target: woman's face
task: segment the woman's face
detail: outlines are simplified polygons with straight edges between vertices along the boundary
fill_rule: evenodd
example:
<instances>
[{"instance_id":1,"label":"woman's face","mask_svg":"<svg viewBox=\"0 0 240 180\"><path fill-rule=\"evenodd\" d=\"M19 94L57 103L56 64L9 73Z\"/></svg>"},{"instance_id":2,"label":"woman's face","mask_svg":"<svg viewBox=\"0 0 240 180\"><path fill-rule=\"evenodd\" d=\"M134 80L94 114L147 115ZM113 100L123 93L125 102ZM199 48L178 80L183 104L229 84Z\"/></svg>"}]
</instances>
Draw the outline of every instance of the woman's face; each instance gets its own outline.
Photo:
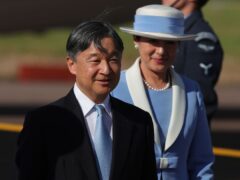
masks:
<instances>
[{"instance_id":1,"label":"woman's face","mask_svg":"<svg viewBox=\"0 0 240 180\"><path fill-rule=\"evenodd\" d=\"M158 74L165 73L166 73L169 68L173 63L175 58L177 45L178 41L173 41L159 40L142 37L135 37L134 41L138 48L141 60L141 68L151 71Z\"/></svg>"}]
</instances>

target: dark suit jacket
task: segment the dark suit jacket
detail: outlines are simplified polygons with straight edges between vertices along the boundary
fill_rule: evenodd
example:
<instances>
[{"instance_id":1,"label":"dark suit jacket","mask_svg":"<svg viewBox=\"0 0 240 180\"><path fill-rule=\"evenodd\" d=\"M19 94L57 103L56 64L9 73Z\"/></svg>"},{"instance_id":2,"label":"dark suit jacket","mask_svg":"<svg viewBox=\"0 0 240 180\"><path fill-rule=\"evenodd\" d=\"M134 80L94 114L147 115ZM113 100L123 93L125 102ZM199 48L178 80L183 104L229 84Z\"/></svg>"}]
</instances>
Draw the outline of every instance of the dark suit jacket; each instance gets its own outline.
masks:
<instances>
[{"instance_id":1,"label":"dark suit jacket","mask_svg":"<svg viewBox=\"0 0 240 180\"><path fill-rule=\"evenodd\" d=\"M99 175L96 163L96 158L88 133L82 111L72 90L71 91L67 96L49 105L40 108L28 113L25 120L23 129L19 136L18 143L18 150L16 156L16 162L19 172L18 176L20 180L99 180ZM149 114L133 106L112 97L110 99L113 117L113 145L112 162L110 180L152 180L156 179L154 151L153 128Z\"/></svg>"}]
</instances>

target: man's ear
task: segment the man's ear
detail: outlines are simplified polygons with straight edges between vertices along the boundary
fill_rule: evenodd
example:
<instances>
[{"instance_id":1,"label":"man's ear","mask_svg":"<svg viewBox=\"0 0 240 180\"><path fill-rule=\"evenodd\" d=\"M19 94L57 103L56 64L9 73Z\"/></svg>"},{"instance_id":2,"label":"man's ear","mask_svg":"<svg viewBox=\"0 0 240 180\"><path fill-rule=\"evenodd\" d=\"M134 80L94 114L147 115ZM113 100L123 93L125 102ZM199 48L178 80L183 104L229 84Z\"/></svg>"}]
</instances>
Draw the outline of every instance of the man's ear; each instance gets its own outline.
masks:
<instances>
[{"instance_id":1,"label":"man's ear","mask_svg":"<svg viewBox=\"0 0 240 180\"><path fill-rule=\"evenodd\" d=\"M66 58L66 62L70 73L74 75L76 75L76 63L71 57L67 56Z\"/></svg>"}]
</instances>

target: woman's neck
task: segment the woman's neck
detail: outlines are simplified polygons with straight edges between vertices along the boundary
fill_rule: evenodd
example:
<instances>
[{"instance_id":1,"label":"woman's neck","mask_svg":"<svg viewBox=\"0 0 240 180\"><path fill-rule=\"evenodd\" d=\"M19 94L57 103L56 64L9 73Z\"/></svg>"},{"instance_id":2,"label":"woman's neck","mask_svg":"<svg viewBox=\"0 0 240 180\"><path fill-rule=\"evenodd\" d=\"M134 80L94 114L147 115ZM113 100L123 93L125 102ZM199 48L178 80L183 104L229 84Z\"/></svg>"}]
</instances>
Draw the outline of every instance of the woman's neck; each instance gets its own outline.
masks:
<instances>
[{"instance_id":1,"label":"woman's neck","mask_svg":"<svg viewBox=\"0 0 240 180\"><path fill-rule=\"evenodd\" d=\"M152 71L144 66L140 66L142 76L144 81L152 87L156 89L160 89L166 86L166 84L170 82L169 71L170 70L166 70L162 72L156 72Z\"/></svg>"}]
</instances>

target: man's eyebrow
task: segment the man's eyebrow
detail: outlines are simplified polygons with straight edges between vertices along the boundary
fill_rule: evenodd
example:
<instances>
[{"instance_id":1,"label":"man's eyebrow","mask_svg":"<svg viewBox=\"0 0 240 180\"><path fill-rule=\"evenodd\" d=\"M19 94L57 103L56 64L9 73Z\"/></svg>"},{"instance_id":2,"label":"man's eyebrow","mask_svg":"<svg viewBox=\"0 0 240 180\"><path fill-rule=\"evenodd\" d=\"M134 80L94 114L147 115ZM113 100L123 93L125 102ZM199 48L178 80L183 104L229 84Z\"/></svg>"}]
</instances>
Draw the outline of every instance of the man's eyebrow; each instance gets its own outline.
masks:
<instances>
[{"instance_id":1,"label":"man's eyebrow","mask_svg":"<svg viewBox=\"0 0 240 180\"><path fill-rule=\"evenodd\" d=\"M100 54L98 53L92 53L88 54L88 56L98 56Z\"/></svg>"},{"instance_id":2,"label":"man's eyebrow","mask_svg":"<svg viewBox=\"0 0 240 180\"><path fill-rule=\"evenodd\" d=\"M98 52L91 52L87 55L92 57L93 56L98 56L102 54Z\"/></svg>"},{"instance_id":3,"label":"man's eyebrow","mask_svg":"<svg viewBox=\"0 0 240 180\"><path fill-rule=\"evenodd\" d=\"M121 54L121 52L116 50L117 51L114 51L110 54L108 55L112 56L116 56L121 57L122 52Z\"/></svg>"},{"instance_id":4,"label":"man's eyebrow","mask_svg":"<svg viewBox=\"0 0 240 180\"><path fill-rule=\"evenodd\" d=\"M97 53L91 53L87 55L86 58L87 59L89 59L93 57L98 57L100 55Z\"/></svg>"},{"instance_id":5,"label":"man's eyebrow","mask_svg":"<svg viewBox=\"0 0 240 180\"><path fill-rule=\"evenodd\" d=\"M100 53L101 56L101 53L102 53L103 56L104 54L104 56L109 58L110 57L116 56L120 58L122 53L120 51L116 50L113 51L109 53L107 52L103 52ZM99 54L96 54L97 57Z\"/></svg>"},{"instance_id":6,"label":"man's eyebrow","mask_svg":"<svg viewBox=\"0 0 240 180\"><path fill-rule=\"evenodd\" d=\"M99 53L100 52L95 52L89 53L86 57L86 59L89 59L93 57L99 57L104 56L108 58L111 58L115 56L118 58L121 58L122 54L120 51L116 50L112 51L114 52L107 53L103 52Z\"/></svg>"}]
</instances>

